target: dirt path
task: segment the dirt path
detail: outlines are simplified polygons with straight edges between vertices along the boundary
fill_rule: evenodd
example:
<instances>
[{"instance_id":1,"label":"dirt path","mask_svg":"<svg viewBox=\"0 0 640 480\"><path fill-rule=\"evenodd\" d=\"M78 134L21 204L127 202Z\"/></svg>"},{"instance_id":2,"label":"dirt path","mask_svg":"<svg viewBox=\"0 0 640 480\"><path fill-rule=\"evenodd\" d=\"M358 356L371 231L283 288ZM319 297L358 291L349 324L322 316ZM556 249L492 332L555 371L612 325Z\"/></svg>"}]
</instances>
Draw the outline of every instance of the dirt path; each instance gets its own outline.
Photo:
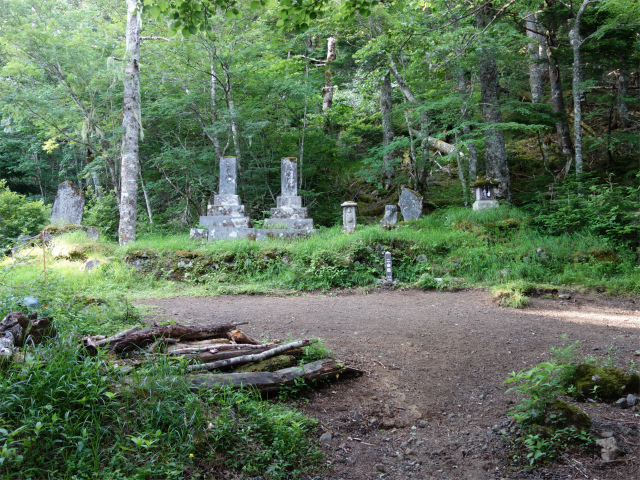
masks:
<instances>
[{"instance_id":1,"label":"dirt path","mask_svg":"<svg viewBox=\"0 0 640 480\"><path fill-rule=\"evenodd\" d=\"M246 321L243 331L255 336L266 334L273 338L316 336L322 338L337 357L370 372L369 376L334 384L309 395L308 402L300 402L300 408L321 420L334 437L325 447L331 467L322 479L419 478L483 479L488 478L632 478L640 472L639 414L601 406L589 412L596 418L604 411L603 428L607 427L607 417L627 422L627 436L620 440L629 460L606 466L594 459L598 452L590 452L536 473L510 473L505 450L495 431L506 426L506 411L515 397L505 394L502 384L509 374L548 359L550 347L560 345L564 333L569 341L581 340L583 354L606 358L612 346L621 365L640 358L633 353L640 349L640 301L579 296L567 301L536 299L529 309L517 310L496 306L486 292L474 291L452 293L426 292L411 290L367 294L344 293L286 297L245 296L157 299L141 302L151 307L148 320L172 319L184 323Z\"/></svg>"}]
</instances>

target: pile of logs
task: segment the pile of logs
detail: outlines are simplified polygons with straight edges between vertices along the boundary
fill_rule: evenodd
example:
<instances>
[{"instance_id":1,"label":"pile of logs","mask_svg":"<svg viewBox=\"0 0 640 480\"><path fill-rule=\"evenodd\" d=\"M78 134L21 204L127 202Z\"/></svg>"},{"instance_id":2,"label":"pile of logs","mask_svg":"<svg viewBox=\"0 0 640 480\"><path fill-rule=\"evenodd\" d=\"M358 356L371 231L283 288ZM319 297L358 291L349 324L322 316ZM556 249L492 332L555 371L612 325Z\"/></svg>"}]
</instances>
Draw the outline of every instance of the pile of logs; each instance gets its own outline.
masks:
<instances>
[{"instance_id":1,"label":"pile of logs","mask_svg":"<svg viewBox=\"0 0 640 480\"><path fill-rule=\"evenodd\" d=\"M10 312L0 323L0 362L10 359L16 349L23 347L25 343L36 345L42 342L44 339L54 337L56 333L52 323L49 318L37 318L37 312L27 315L21 312Z\"/></svg>"},{"instance_id":2,"label":"pile of logs","mask_svg":"<svg viewBox=\"0 0 640 480\"><path fill-rule=\"evenodd\" d=\"M273 342L261 342L250 337L238 329L239 323L216 324L191 326L175 324L157 325L144 329L138 326L123 331L111 336L89 336L82 339L83 344L89 354L94 356L99 350L114 356L114 362L124 374L142 363L152 362L162 357L177 361L187 361L186 371L195 375L186 375L182 380L189 382L192 389L210 388L221 385L241 386L251 386L264 393L273 393L285 386L293 385L298 378L309 380L333 379L344 373L362 373L357 370L343 365L333 359L327 358L302 365L298 365L304 347L311 344L312 340L301 340L287 343ZM200 373L218 370L227 371L232 369L233 373Z\"/></svg>"}]
</instances>

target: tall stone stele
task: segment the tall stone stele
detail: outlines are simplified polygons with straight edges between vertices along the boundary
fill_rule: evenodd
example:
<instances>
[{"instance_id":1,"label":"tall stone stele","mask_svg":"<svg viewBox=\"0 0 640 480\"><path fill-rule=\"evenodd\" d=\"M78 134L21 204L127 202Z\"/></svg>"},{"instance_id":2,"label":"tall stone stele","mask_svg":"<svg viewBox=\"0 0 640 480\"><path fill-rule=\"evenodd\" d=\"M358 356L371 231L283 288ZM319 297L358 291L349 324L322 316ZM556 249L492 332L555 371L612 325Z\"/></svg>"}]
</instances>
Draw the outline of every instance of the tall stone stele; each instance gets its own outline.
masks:
<instances>
[{"instance_id":1,"label":"tall stone stele","mask_svg":"<svg viewBox=\"0 0 640 480\"><path fill-rule=\"evenodd\" d=\"M50 216L51 223L55 225L63 225L67 224L80 225L82 221L85 201L85 196L83 192L75 187L71 181L66 181L59 185Z\"/></svg>"},{"instance_id":2,"label":"tall stone stele","mask_svg":"<svg viewBox=\"0 0 640 480\"><path fill-rule=\"evenodd\" d=\"M277 207L270 210L271 215L271 219L265 219L265 227L271 228L279 226L282 228L299 230L309 232L313 231L313 219L307 217L307 208L302 206L302 198L298 195L297 188L297 158L293 157L286 157L281 159L281 195L277 197Z\"/></svg>"},{"instance_id":3,"label":"tall stone stele","mask_svg":"<svg viewBox=\"0 0 640 480\"><path fill-rule=\"evenodd\" d=\"M347 201L343 203L342 202L341 206L343 210L343 232L348 233L354 233L357 227L356 218L356 211L357 203L352 201Z\"/></svg>"},{"instance_id":4,"label":"tall stone stele","mask_svg":"<svg viewBox=\"0 0 640 480\"><path fill-rule=\"evenodd\" d=\"M382 227L388 228L392 227L397 223L398 219L398 205L385 205L385 211L384 216L381 222Z\"/></svg>"},{"instance_id":5,"label":"tall stone stele","mask_svg":"<svg viewBox=\"0 0 640 480\"><path fill-rule=\"evenodd\" d=\"M213 205L207 205L207 216L200 216L200 223L210 229L220 227L249 228L249 218L244 215L245 207L240 202L240 197L236 194L237 188L237 162L236 157L220 157L220 166L219 193L214 196L214 201Z\"/></svg>"},{"instance_id":6,"label":"tall stone stele","mask_svg":"<svg viewBox=\"0 0 640 480\"><path fill-rule=\"evenodd\" d=\"M416 220L421 216L423 208L423 197L416 192L408 188L404 188L401 193L398 205L400 208L404 221Z\"/></svg>"},{"instance_id":7,"label":"tall stone stele","mask_svg":"<svg viewBox=\"0 0 640 480\"><path fill-rule=\"evenodd\" d=\"M497 188L501 182L490 177L481 177L469 186L474 189L475 189L476 199L472 206L473 210L480 210L499 207L499 203L496 198L497 192Z\"/></svg>"}]
</instances>

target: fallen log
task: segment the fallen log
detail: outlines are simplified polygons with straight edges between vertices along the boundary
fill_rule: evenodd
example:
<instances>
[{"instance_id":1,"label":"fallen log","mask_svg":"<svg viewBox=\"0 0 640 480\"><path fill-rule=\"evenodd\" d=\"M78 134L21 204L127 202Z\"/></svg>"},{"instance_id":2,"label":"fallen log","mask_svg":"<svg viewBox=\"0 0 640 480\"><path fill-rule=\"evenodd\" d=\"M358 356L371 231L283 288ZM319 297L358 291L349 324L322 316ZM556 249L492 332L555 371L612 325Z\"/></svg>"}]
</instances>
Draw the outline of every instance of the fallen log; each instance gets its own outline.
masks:
<instances>
[{"instance_id":1,"label":"fallen log","mask_svg":"<svg viewBox=\"0 0 640 480\"><path fill-rule=\"evenodd\" d=\"M239 330L233 330L227 333L227 338L233 342L240 344L247 344L260 345L261 342L252 338L248 336L243 332Z\"/></svg>"},{"instance_id":2,"label":"fallen log","mask_svg":"<svg viewBox=\"0 0 640 480\"><path fill-rule=\"evenodd\" d=\"M114 352L119 353L130 350L143 348L153 343L158 340L165 340L172 339L176 341L189 340L201 340L219 337L225 337L227 332L236 329L237 323L226 323L224 324L219 324L188 326L176 324L158 325L142 330L138 327L123 331L109 338L97 340L86 337L83 341L90 353L98 347L103 346Z\"/></svg>"},{"instance_id":3,"label":"fallen log","mask_svg":"<svg viewBox=\"0 0 640 480\"><path fill-rule=\"evenodd\" d=\"M310 344L310 340L303 340L286 344L267 350L261 353L248 355L196 365L187 366L187 372L206 370L212 370L234 365L241 365L246 363L262 361L273 356L281 354L293 349L302 347Z\"/></svg>"},{"instance_id":4,"label":"fallen log","mask_svg":"<svg viewBox=\"0 0 640 480\"><path fill-rule=\"evenodd\" d=\"M214 350L218 352L234 350L258 350L271 348L276 345L272 343L267 344L262 344L258 345L252 344L209 344L194 346L185 346L189 344L181 344L179 349L176 344L166 352L171 356L196 354L200 352L210 352Z\"/></svg>"},{"instance_id":5,"label":"fallen log","mask_svg":"<svg viewBox=\"0 0 640 480\"><path fill-rule=\"evenodd\" d=\"M190 381L192 390L199 390L229 386L239 388L252 387L263 393L277 393L282 387L294 385L297 378L303 378L308 381L330 379L337 378L339 374L348 373L360 374L331 359L322 359L308 364L283 369L272 372L253 372L222 374L214 374L196 375Z\"/></svg>"}]
</instances>

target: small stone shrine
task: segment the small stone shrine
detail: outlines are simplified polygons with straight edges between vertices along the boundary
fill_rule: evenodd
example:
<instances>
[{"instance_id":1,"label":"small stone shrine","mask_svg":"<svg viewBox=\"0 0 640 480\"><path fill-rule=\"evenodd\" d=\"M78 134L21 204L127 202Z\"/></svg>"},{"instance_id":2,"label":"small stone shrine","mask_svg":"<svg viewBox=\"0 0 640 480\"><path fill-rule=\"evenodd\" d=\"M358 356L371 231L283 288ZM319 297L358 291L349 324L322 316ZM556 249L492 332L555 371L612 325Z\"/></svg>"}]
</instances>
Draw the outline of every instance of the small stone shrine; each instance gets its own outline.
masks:
<instances>
[{"instance_id":1,"label":"small stone shrine","mask_svg":"<svg viewBox=\"0 0 640 480\"><path fill-rule=\"evenodd\" d=\"M416 220L421 216L423 208L423 197L416 192L410 189L404 188L401 193L398 205L400 208L404 221Z\"/></svg>"},{"instance_id":2,"label":"small stone shrine","mask_svg":"<svg viewBox=\"0 0 640 480\"><path fill-rule=\"evenodd\" d=\"M55 225L63 225L67 224L80 225L82 221L85 201L85 196L83 192L78 189L70 181L66 181L59 185L50 216L50 222Z\"/></svg>"},{"instance_id":3,"label":"small stone shrine","mask_svg":"<svg viewBox=\"0 0 640 480\"><path fill-rule=\"evenodd\" d=\"M354 233L357 227L356 220L356 211L357 203L352 201L347 201L343 203L342 202L341 206L343 210L343 232L348 233Z\"/></svg>"},{"instance_id":4,"label":"small stone shrine","mask_svg":"<svg viewBox=\"0 0 640 480\"><path fill-rule=\"evenodd\" d=\"M398 205L385 205L385 211L384 216L381 222L382 227L388 228L393 226L397 223L398 219Z\"/></svg>"},{"instance_id":5,"label":"small stone shrine","mask_svg":"<svg viewBox=\"0 0 640 480\"><path fill-rule=\"evenodd\" d=\"M307 218L307 208L302 206L302 198L297 193L297 158L293 157L286 157L281 159L281 195L277 197L277 207L270 210L271 218L265 220L264 225L268 227L282 226L284 228L304 231L309 232L313 230L313 219Z\"/></svg>"},{"instance_id":6,"label":"small stone shrine","mask_svg":"<svg viewBox=\"0 0 640 480\"><path fill-rule=\"evenodd\" d=\"M496 198L496 188L501 182L498 180L487 177L478 178L474 183L471 184L471 188L474 188L476 193L476 200L472 206L473 210L480 210L499 207L499 203Z\"/></svg>"},{"instance_id":7,"label":"small stone shrine","mask_svg":"<svg viewBox=\"0 0 640 480\"><path fill-rule=\"evenodd\" d=\"M237 164L236 157L221 157L220 162L220 180L219 193L214 196L214 204L207 207L207 216L200 216L200 224L208 228L190 229L190 239L212 240L221 239L229 240L247 238L254 240L261 240L265 238L283 238L309 234L313 231L313 220L307 218L307 209L301 205L301 197L297 195L297 160L293 158L282 158L282 194L277 199L277 207L271 210L272 218L265 221L265 226L271 227L262 229L250 228L250 219L244 215L245 209L236 193L237 189ZM281 225L287 228L276 228Z\"/></svg>"}]
</instances>

